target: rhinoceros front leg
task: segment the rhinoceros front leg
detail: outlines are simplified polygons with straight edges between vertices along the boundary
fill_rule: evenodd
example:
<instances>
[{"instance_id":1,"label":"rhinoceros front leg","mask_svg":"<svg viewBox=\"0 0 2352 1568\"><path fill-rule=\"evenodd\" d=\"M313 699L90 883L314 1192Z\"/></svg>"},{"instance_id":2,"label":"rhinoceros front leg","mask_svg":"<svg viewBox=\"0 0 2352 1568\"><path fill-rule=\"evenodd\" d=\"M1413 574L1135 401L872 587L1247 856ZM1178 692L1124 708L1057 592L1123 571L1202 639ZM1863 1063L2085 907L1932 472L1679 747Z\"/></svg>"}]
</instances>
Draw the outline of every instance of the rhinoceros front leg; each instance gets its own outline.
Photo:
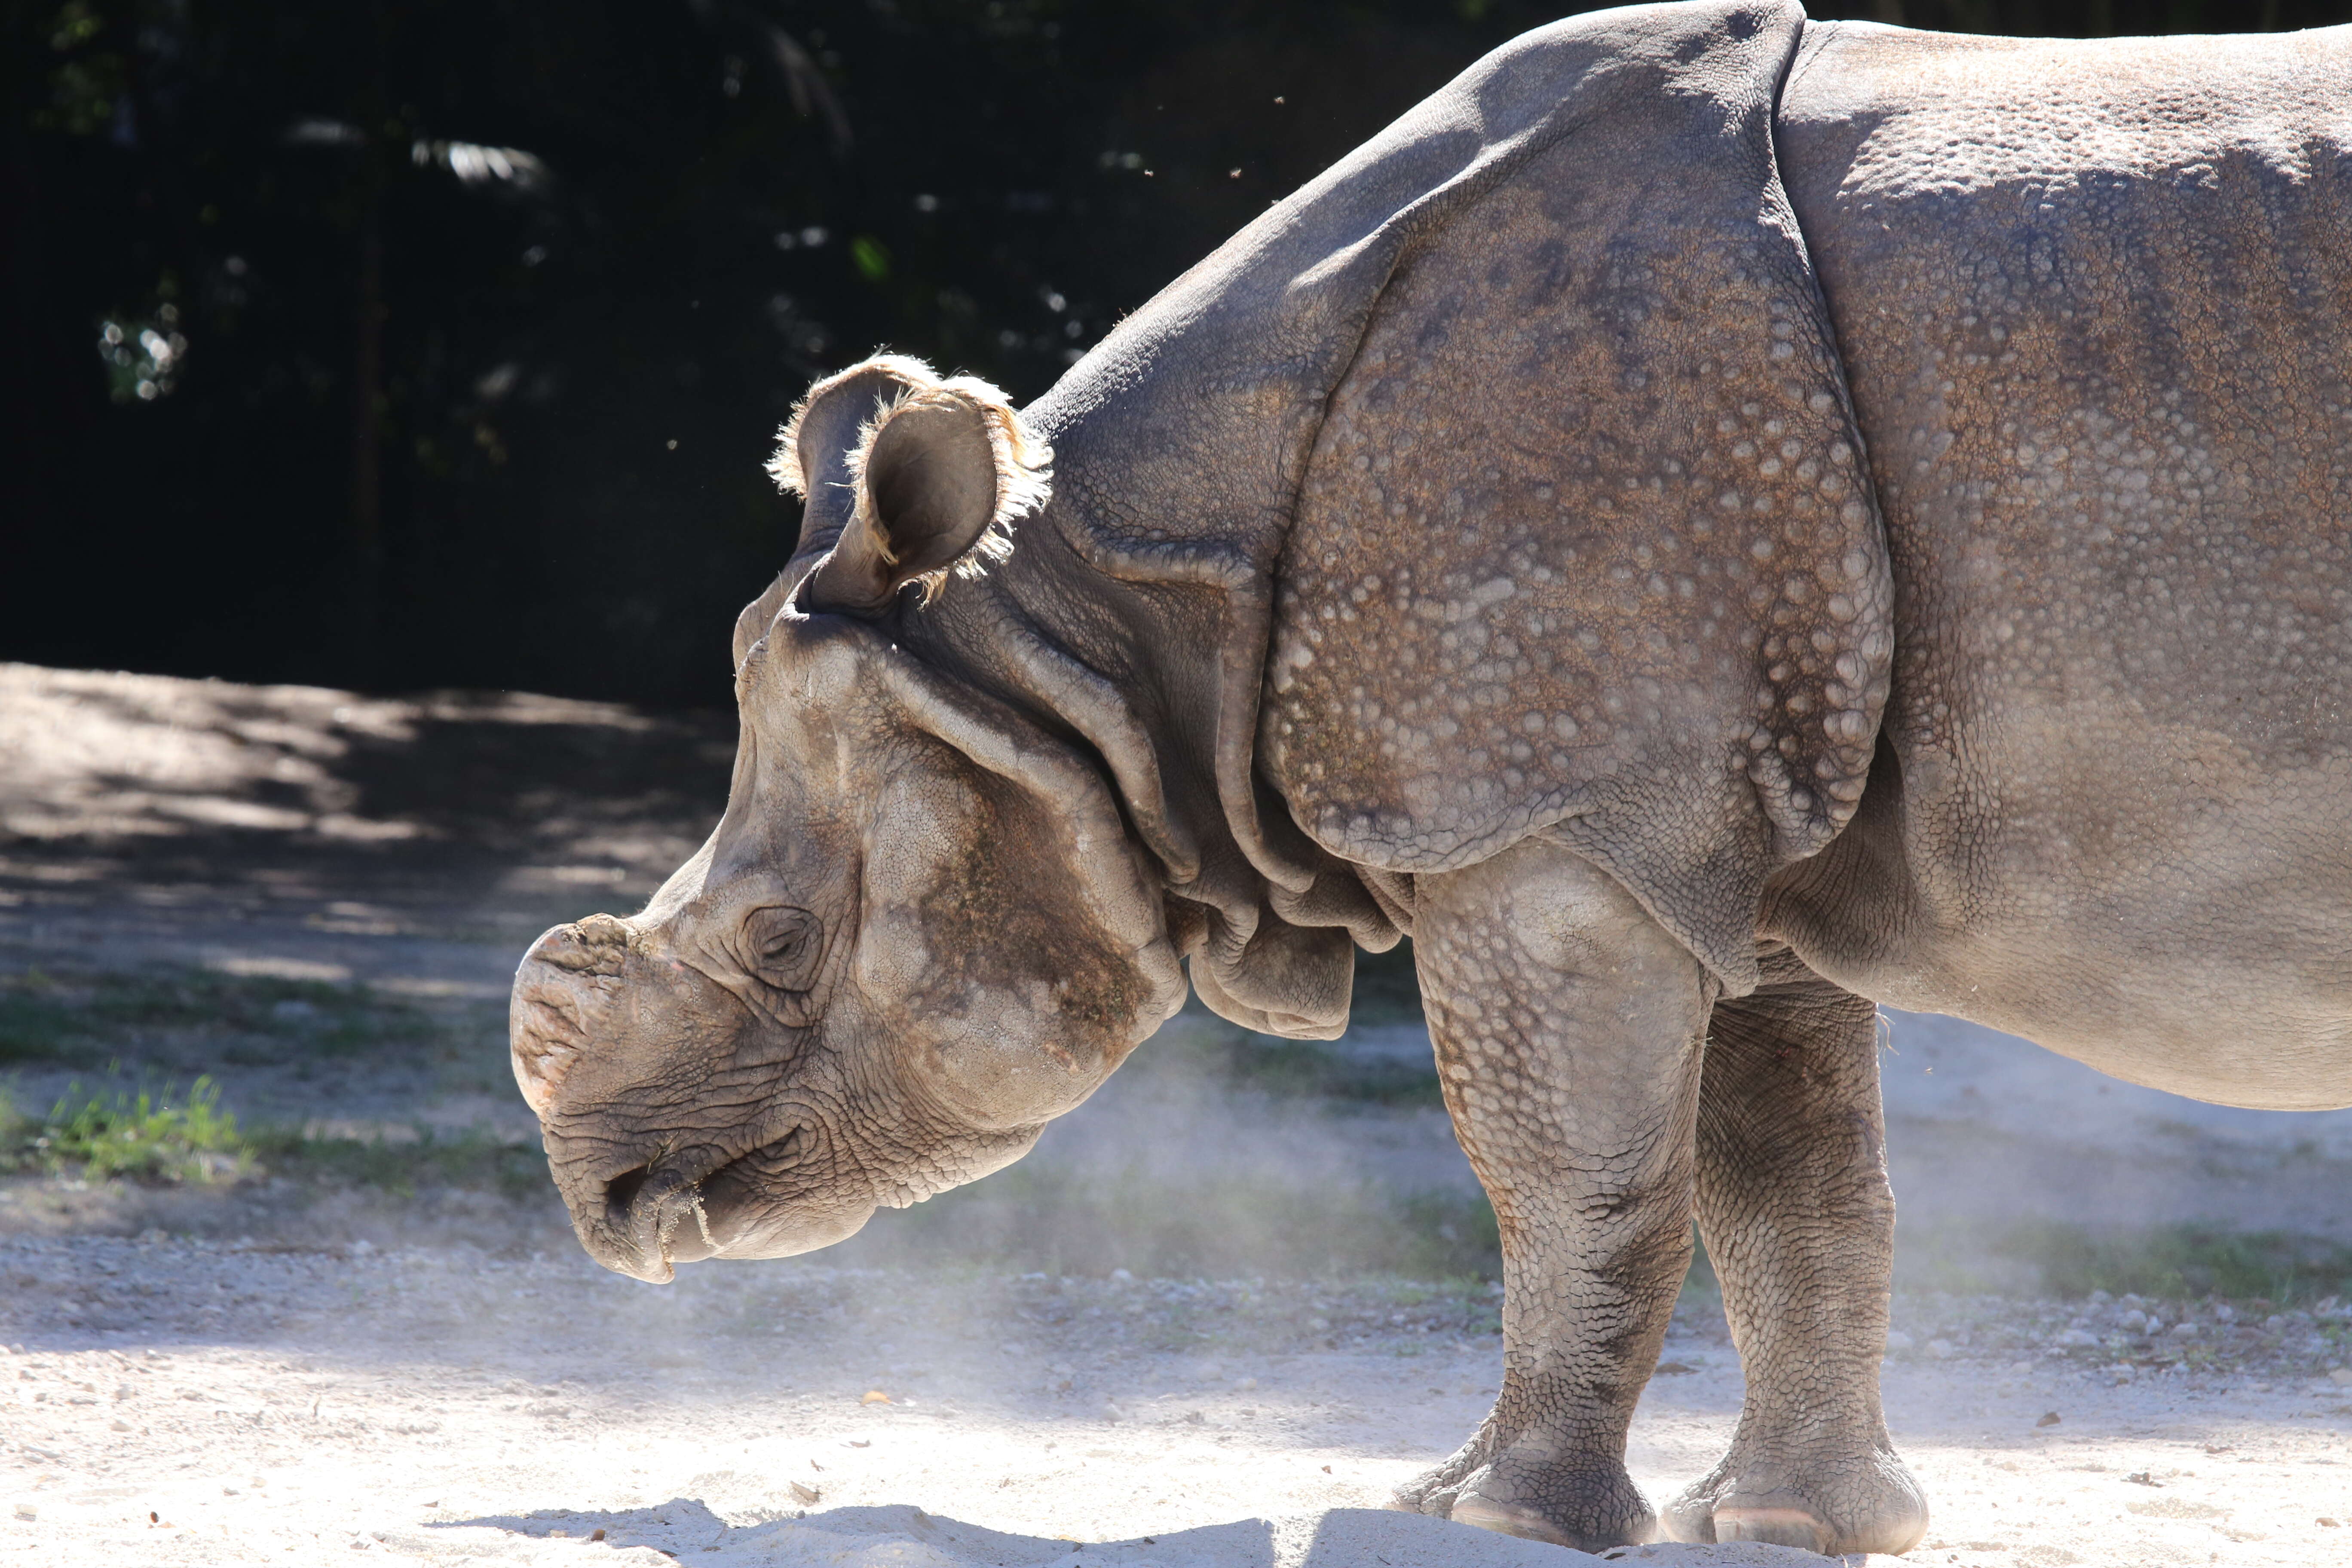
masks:
<instances>
[{"instance_id":1,"label":"rhinoceros front leg","mask_svg":"<svg viewBox=\"0 0 2352 1568\"><path fill-rule=\"evenodd\" d=\"M1459 1454L1397 1494L1396 1506L1582 1550L1644 1541L1654 1533L1654 1516L1622 1465L1628 1421L1655 1363L1690 1252L1694 1131L1704 1032L1716 986L1700 965L1612 879L1564 849L1531 839L1480 865L1417 879L1414 950L1444 1091L1456 1131L1500 1219L1505 1277L1503 1384L1492 1415Z\"/></svg>"},{"instance_id":2,"label":"rhinoceros front leg","mask_svg":"<svg viewBox=\"0 0 2352 1568\"><path fill-rule=\"evenodd\" d=\"M1717 1005L1710 1026L1698 1126L1698 1217L1746 1374L1746 1401L1729 1455L1666 1510L1666 1532L1685 1542L1759 1541L1831 1553L1906 1552L1926 1532L1926 1497L1895 1452L1881 1413L1879 1371L1887 1321L1895 1211L1885 1169L1874 1005L1821 980L1784 948L1764 955L1764 983L1750 995Z\"/></svg>"}]
</instances>

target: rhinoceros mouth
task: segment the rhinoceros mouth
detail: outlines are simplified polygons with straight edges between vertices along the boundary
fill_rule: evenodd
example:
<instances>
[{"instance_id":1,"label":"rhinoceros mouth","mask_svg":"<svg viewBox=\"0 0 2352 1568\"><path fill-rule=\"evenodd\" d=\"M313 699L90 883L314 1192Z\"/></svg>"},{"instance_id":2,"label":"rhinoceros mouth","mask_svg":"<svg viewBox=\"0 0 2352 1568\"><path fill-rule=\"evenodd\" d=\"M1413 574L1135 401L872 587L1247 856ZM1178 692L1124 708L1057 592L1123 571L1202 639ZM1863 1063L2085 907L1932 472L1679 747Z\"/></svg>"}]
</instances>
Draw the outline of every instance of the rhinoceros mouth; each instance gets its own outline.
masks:
<instances>
[{"instance_id":1,"label":"rhinoceros mouth","mask_svg":"<svg viewBox=\"0 0 2352 1568\"><path fill-rule=\"evenodd\" d=\"M666 1283L674 1279L676 1265L721 1257L762 1205L763 1187L794 1163L805 1138L798 1127L739 1155L714 1159L696 1166L655 1161L618 1173L605 1182L599 1213L577 1227L593 1256L609 1268L648 1282Z\"/></svg>"},{"instance_id":2,"label":"rhinoceros mouth","mask_svg":"<svg viewBox=\"0 0 2352 1568\"><path fill-rule=\"evenodd\" d=\"M712 1237L700 1184L717 1165L698 1172L654 1162L622 1172L606 1181L597 1212L579 1215L582 1239L594 1258L607 1268L650 1283L667 1283L675 1277L675 1264L705 1258L722 1249Z\"/></svg>"}]
</instances>

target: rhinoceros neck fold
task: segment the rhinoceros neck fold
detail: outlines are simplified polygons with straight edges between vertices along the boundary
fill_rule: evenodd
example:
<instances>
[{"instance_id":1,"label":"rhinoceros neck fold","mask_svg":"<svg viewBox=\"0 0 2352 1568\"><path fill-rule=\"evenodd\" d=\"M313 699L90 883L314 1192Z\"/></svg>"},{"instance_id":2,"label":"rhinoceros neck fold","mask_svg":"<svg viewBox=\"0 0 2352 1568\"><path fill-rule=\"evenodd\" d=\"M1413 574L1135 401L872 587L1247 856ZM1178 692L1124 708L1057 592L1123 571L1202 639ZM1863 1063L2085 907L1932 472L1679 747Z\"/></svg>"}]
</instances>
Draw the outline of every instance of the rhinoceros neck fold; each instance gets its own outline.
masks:
<instances>
[{"instance_id":1,"label":"rhinoceros neck fold","mask_svg":"<svg viewBox=\"0 0 2352 1568\"><path fill-rule=\"evenodd\" d=\"M1018 710L1046 733L1087 753L1111 781L1132 833L1159 863L1174 942L1192 961L1193 983L1212 1007L1247 1026L1302 1037L1332 1037L1346 1026L1355 943L1383 951L1399 938L1393 908L1374 896L1356 869L1313 845L1254 766L1253 745L1270 610L1271 571L1245 554L1188 544L1136 556L1076 545L1055 509L1022 530L1013 559L979 582L958 582L904 628L904 642L922 658Z\"/></svg>"}]
</instances>

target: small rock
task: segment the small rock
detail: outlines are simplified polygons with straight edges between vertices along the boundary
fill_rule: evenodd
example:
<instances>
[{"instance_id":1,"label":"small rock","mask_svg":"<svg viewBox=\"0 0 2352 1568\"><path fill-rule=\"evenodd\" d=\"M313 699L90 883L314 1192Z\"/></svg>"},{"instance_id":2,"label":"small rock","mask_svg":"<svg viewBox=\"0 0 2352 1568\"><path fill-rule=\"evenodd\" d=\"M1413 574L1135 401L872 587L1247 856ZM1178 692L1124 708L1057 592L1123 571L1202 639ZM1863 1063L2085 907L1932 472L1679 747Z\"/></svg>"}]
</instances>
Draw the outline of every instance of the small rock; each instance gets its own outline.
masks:
<instances>
[{"instance_id":1,"label":"small rock","mask_svg":"<svg viewBox=\"0 0 2352 1568\"><path fill-rule=\"evenodd\" d=\"M2170 1337L2185 1340L2196 1337L2200 1331L2199 1325L2192 1321L2183 1320L2174 1325L2168 1331Z\"/></svg>"},{"instance_id":2,"label":"small rock","mask_svg":"<svg viewBox=\"0 0 2352 1568\"><path fill-rule=\"evenodd\" d=\"M1891 1352L1910 1352L1916 1345L1912 1336L1901 1330L1890 1330L1886 1337L1886 1350Z\"/></svg>"},{"instance_id":3,"label":"small rock","mask_svg":"<svg viewBox=\"0 0 2352 1568\"><path fill-rule=\"evenodd\" d=\"M2082 1329L2068 1329L2057 1336L2056 1343L2066 1348L2095 1348L2099 1343L2098 1336Z\"/></svg>"},{"instance_id":4,"label":"small rock","mask_svg":"<svg viewBox=\"0 0 2352 1568\"><path fill-rule=\"evenodd\" d=\"M2045 1428L2061 1424L2063 1419L2060 1414L2054 1411L2048 1411L2037 1419L2035 1425L2037 1428Z\"/></svg>"},{"instance_id":5,"label":"small rock","mask_svg":"<svg viewBox=\"0 0 2352 1568\"><path fill-rule=\"evenodd\" d=\"M822 1491L820 1488L796 1480L788 1482L788 1490L795 1500L803 1505L814 1505L821 1500Z\"/></svg>"},{"instance_id":6,"label":"small rock","mask_svg":"<svg viewBox=\"0 0 2352 1568\"><path fill-rule=\"evenodd\" d=\"M2340 1528L2340 1521L2331 1517L2321 1516L2315 1521L2318 1526L2331 1528Z\"/></svg>"},{"instance_id":7,"label":"small rock","mask_svg":"<svg viewBox=\"0 0 2352 1568\"><path fill-rule=\"evenodd\" d=\"M1109 1278L1112 1281L1122 1284L1132 1283L1135 1277L1129 1269L1122 1268L1112 1269Z\"/></svg>"},{"instance_id":8,"label":"small rock","mask_svg":"<svg viewBox=\"0 0 2352 1568\"><path fill-rule=\"evenodd\" d=\"M1930 1341L1927 1346L1927 1352L1930 1357L1939 1360L1948 1359L1955 1353L1955 1348L1949 1341L1938 1338Z\"/></svg>"},{"instance_id":9,"label":"small rock","mask_svg":"<svg viewBox=\"0 0 2352 1568\"><path fill-rule=\"evenodd\" d=\"M893 1403L889 1395L878 1389L870 1389L862 1397L860 1403L866 1405L878 1404L887 1405Z\"/></svg>"},{"instance_id":10,"label":"small rock","mask_svg":"<svg viewBox=\"0 0 2352 1568\"><path fill-rule=\"evenodd\" d=\"M1234 1385L1238 1390L1248 1391L1256 1389L1259 1382L1253 1376L1245 1376L1234 1380Z\"/></svg>"},{"instance_id":11,"label":"small rock","mask_svg":"<svg viewBox=\"0 0 2352 1568\"><path fill-rule=\"evenodd\" d=\"M2020 1361L2011 1364L2007 1370L2011 1375L2023 1375L2030 1374L2033 1369L2032 1363L2029 1361Z\"/></svg>"},{"instance_id":12,"label":"small rock","mask_svg":"<svg viewBox=\"0 0 2352 1568\"><path fill-rule=\"evenodd\" d=\"M2341 1385L2352 1384L2352 1368L2343 1368L2339 1367L2330 1372L2327 1375L2330 1382L2335 1384Z\"/></svg>"},{"instance_id":13,"label":"small rock","mask_svg":"<svg viewBox=\"0 0 2352 1568\"><path fill-rule=\"evenodd\" d=\"M33 1505L19 1503L14 1507L14 1518L18 1521L30 1522L37 1520L37 1510Z\"/></svg>"}]
</instances>

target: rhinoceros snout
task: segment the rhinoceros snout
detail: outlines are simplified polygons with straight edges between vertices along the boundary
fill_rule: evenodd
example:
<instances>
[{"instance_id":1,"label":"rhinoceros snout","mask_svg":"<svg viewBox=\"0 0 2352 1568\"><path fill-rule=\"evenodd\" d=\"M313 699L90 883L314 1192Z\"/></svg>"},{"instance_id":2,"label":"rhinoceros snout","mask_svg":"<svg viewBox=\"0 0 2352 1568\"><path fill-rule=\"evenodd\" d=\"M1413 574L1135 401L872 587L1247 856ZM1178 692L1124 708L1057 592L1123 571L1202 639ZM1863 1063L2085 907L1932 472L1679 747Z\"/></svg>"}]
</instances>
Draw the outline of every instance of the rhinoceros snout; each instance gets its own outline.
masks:
<instances>
[{"instance_id":1,"label":"rhinoceros snout","mask_svg":"<svg viewBox=\"0 0 2352 1568\"><path fill-rule=\"evenodd\" d=\"M629 926L610 915L599 915L547 931L533 945L520 966L510 1001L509 1026L510 1061L520 1090L534 1112L543 1117L590 1041L591 1024L607 991L621 974L628 954Z\"/></svg>"}]
</instances>

